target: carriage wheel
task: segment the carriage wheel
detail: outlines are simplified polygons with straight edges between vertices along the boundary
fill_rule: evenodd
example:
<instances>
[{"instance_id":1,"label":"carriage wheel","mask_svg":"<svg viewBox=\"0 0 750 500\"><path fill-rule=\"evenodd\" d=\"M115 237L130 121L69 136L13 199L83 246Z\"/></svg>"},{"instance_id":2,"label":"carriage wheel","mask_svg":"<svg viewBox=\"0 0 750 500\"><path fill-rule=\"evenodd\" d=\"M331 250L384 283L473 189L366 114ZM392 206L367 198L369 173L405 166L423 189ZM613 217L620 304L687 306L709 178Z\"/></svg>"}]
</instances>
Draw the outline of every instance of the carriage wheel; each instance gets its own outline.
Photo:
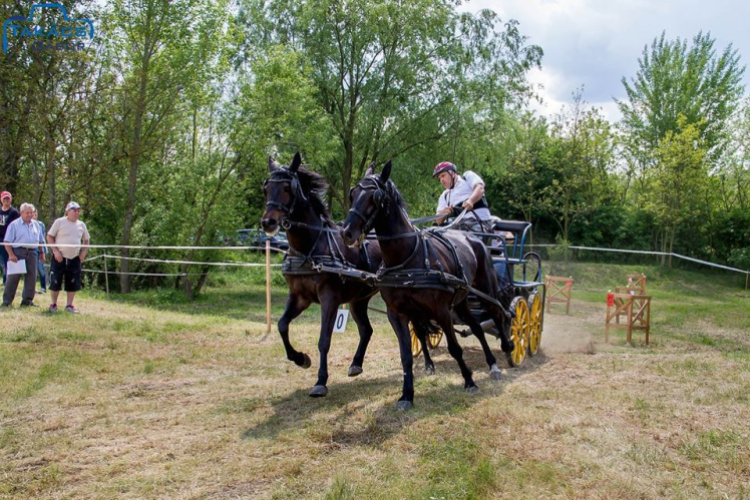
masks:
<instances>
[{"instance_id":1,"label":"carriage wheel","mask_svg":"<svg viewBox=\"0 0 750 500\"><path fill-rule=\"evenodd\" d=\"M443 336L443 332L440 328L436 330L438 331L427 333L427 339L428 345L433 349L438 347Z\"/></svg>"},{"instance_id":2,"label":"carriage wheel","mask_svg":"<svg viewBox=\"0 0 750 500\"><path fill-rule=\"evenodd\" d=\"M411 336L411 347L413 358L418 357L422 351L422 347L416 334L416 331L412 322L410 320L409 325L409 329ZM437 331L428 333L426 338L428 345L432 348L437 348L443 336L443 330L438 327Z\"/></svg>"},{"instance_id":3,"label":"carriage wheel","mask_svg":"<svg viewBox=\"0 0 750 500\"><path fill-rule=\"evenodd\" d=\"M530 328L530 317L528 305L523 297L519 296L514 298L509 308L514 312L514 316L511 322L510 340L514 342L515 346L513 351L506 354L507 361L511 367L519 366L525 360L528 348Z\"/></svg>"},{"instance_id":4,"label":"carriage wheel","mask_svg":"<svg viewBox=\"0 0 750 500\"><path fill-rule=\"evenodd\" d=\"M416 334L416 331L413 324L410 320L409 324L409 329L411 340L411 351L414 358L418 357L422 351L422 347L420 342Z\"/></svg>"},{"instance_id":5,"label":"carriage wheel","mask_svg":"<svg viewBox=\"0 0 750 500\"><path fill-rule=\"evenodd\" d=\"M530 331L528 347L528 353L530 357L536 355L540 347L542 335L542 325L543 305L541 297L539 293L535 292L529 296L528 305L530 312Z\"/></svg>"}]
</instances>

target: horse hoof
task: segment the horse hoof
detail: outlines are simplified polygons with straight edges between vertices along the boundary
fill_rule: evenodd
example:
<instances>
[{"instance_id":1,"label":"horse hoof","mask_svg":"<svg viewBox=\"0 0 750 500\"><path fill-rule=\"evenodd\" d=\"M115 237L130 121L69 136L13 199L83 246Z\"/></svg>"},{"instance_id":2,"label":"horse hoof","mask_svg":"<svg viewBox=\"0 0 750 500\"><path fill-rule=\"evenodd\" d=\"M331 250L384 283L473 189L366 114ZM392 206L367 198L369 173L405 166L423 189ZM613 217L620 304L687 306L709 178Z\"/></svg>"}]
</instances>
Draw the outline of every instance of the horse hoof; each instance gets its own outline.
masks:
<instances>
[{"instance_id":1,"label":"horse hoof","mask_svg":"<svg viewBox=\"0 0 750 500\"><path fill-rule=\"evenodd\" d=\"M432 366L427 366L425 367L425 371L427 375L435 375L435 367L431 365Z\"/></svg>"},{"instance_id":2,"label":"horse hoof","mask_svg":"<svg viewBox=\"0 0 750 500\"><path fill-rule=\"evenodd\" d=\"M467 387L466 386L465 390L467 393L474 394L478 392L479 388L475 385Z\"/></svg>"},{"instance_id":3,"label":"horse hoof","mask_svg":"<svg viewBox=\"0 0 750 500\"><path fill-rule=\"evenodd\" d=\"M311 366L311 360L309 356L307 354L303 353L303 362L300 366L304 369L309 369Z\"/></svg>"},{"instance_id":4,"label":"horse hoof","mask_svg":"<svg viewBox=\"0 0 750 500\"><path fill-rule=\"evenodd\" d=\"M490 371L490 378L495 381L500 381L501 379L501 371L497 370L499 371Z\"/></svg>"},{"instance_id":5,"label":"horse hoof","mask_svg":"<svg viewBox=\"0 0 750 500\"><path fill-rule=\"evenodd\" d=\"M397 405L397 409L400 410L404 411L409 410L413 407L413 404L409 401L398 401Z\"/></svg>"},{"instance_id":6,"label":"horse hoof","mask_svg":"<svg viewBox=\"0 0 750 500\"><path fill-rule=\"evenodd\" d=\"M348 376L351 377L355 377L363 373L363 371L362 367L354 365L353 365L349 367Z\"/></svg>"},{"instance_id":7,"label":"horse hoof","mask_svg":"<svg viewBox=\"0 0 750 500\"><path fill-rule=\"evenodd\" d=\"M312 388L312 389L309 394L310 397L315 397L313 398L321 397L325 397L327 394L328 390L326 386L322 385L317 385Z\"/></svg>"}]
</instances>

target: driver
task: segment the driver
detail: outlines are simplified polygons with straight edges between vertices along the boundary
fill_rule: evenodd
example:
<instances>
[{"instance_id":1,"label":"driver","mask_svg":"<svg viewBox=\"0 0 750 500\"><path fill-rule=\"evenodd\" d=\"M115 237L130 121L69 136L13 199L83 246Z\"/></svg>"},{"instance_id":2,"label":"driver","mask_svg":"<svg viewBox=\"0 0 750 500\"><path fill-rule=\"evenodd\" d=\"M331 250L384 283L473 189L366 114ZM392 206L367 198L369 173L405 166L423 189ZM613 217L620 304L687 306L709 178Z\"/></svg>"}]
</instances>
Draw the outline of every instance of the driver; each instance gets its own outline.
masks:
<instances>
[{"instance_id":1,"label":"driver","mask_svg":"<svg viewBox=\"0 0 750 500\"><path fill-rule=\"evenodd\" d=\"M463 208L468 211L459 224L459 229L481 232L490 232L491 222L491 215L484 194L484 182L477 174L471 171L466 171L462 176L457 173L456 166L449 162L442 162L434 167L433 177L437 177L445 189L439 198L437 211L437 215L444 215L436 222L441 225L457 208L459 213ZM499 280L499 286L504 290L511 289L511 284L506 263L502 260L496 260L494 264ZM513 235L502 233L505 237Z\"/></svg>"},{"instance_id":2,"label":"driver","mask_svg":"<svg viewBox=\"0 0 750 500\"><path fill-rule=\"evenodd\" d=\"M444 215L436 221L440 225L455 211L467 210L466 214L461 221L460 225L461 229L476 231L484 231L481 222L489 222L491 215L484 194L484 182L477 174L471 171L466 171L462 176L458 174L456 166L449 162L441 162L435 166L432 177L437 177L445 189L438 199L437 215Z\"/></svg>"}]
</instances>

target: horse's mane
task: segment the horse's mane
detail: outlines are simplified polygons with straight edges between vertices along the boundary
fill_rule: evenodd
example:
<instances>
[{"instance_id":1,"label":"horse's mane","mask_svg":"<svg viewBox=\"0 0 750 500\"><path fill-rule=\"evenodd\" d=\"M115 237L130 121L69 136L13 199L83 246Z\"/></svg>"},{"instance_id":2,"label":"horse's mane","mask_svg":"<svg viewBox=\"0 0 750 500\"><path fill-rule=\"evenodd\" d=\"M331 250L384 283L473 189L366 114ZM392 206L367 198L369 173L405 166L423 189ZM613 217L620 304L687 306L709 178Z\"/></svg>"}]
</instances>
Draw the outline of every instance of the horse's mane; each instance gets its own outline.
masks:
<instances>
[{"instance_id":1,"label":"horse's mane","mask_svg":"<svg viewBox=\"0 0 750 500\"><path fill-rule=\"evenodd\" d=\"M393 181L390 178L385 184L385 190L388 195L392 198L397 207L407 211L408 207L406 202L398 189ZM383 184L378 174L367 175L366 178L370 178L374 180L377 184L382 186Z\"/></svg>"},{"instance_id":2,"label":"horse's mane","mask_svg":"<svg viewBox=\"0 0 750 500\"><path fill-rule=\"evenodd\" d=\"M329 214L327 206L323 198L329 186L324 177L319 173L309 170L304 165L299 167L296 173L301 189L307 198L316 214L329 219ZM286 165L280 168L289 175L293 175Z\"/></svg>"}]
</instances>

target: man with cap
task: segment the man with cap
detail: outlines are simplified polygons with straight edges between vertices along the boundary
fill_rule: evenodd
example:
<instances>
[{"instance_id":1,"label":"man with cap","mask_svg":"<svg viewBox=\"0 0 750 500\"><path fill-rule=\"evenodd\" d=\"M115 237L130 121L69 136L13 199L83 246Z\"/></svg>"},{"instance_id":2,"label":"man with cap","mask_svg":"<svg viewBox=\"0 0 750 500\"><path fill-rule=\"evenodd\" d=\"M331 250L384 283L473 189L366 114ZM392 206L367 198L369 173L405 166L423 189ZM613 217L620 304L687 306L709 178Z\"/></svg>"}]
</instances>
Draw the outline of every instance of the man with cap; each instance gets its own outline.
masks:
<instances>
[{"instance_id":1,"label":"man with cap","mask_svg":"<svg viewBox=\"0 0 750 500\"><path fill-rule=\"evenodd\" d=\"M72 200L65 208L65 216L55 220L47 235L47 240L53 254L50 265L50 285L51 299L50 312L58 312L57 301L59 293L64 286L67 295L66 312L75 313L79 312L72 303L76 292L81 289L81 267L86 255L90 238L86 225L79 220L80 212L80 205Z\"/></svg>"},{"instance_id":2,"label":"man with cap","mask_svg":"<svg viewBox=\"0 0 750 500\"><path fill-rule=\"evenodd\" d=\"M33 218L34 206L25 202L20 208L21 217L15 220L8 226L3 240L5 249L9 256L9 261L16 263L20 261L25 261L26 272L22 274L8 274L3 296L2 307L9 307L13 302L21 277L24 276L24 285L21 306L37 306L33 302L35 294L35 287L37 268L38 249L42 249L44 242L44 235L39 225ZM45 258L42 253L41 259Z\"/></svg>"},{"instance_id":3,"label":"man with cap","mask_svg":"<svg viewBox=\"0 0 750 500\"><path fill-rule=\"evenodd\" d=\"M0 208L0 241L3 241L8 227L12 222L20 217L20 213L15 208L11 206L12 198L11 192L3 191L0 195L0 200L2 204ZM0 267L2 270L2 279L4 285L6 281L6 270L9 257L4 245L0 245Z\"/></svg>"},{"instance_id":4,"label":"man with cap","mask_svg":"<svg viewBox=\"0 0 750 500\"><path fill-rule=\"evenodd\" d=\"M467 171L462 175L458 175L456 166L449 162L441 162L433 169L433 177L437 177L444 189L438 201L437 215L444 215L437 221L440 225L455 209L468 210L463 219L462 229L482 231L483 227L477 221L489 221L491 215L484 197L484 182L477 174L471 171Z\"/></svg>"}]
</instances>

